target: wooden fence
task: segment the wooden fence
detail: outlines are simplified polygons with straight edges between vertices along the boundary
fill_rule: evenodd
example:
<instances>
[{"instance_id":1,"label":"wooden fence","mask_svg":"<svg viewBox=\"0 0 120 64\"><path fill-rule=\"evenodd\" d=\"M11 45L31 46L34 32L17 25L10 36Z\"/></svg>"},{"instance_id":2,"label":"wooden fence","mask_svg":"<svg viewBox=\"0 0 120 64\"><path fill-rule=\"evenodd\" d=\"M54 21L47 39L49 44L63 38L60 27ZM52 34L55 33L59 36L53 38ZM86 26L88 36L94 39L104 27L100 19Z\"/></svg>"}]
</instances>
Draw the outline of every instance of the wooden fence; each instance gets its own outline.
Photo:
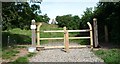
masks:
<instances>
[{"instance_id":1,"label":"wooden fence","mask_svg":"<svg viewBox=\"0 0 120 64\"><path fill-rule=\"evenodd\" d=\"M56 30L46 31L42 31L47 33L52 32L50 33L59 32L63 32L64 33L64 37L58 38L40 38L40 28L42 24L43 23L39 23L37 26L37 46L35 47L40 48L41 47L40 42L40 40L53 40L60 39L64 39L64 46L46 46L42 47L45 49L52 48L65 48L65 51L68 52L69 52L69 48L74 48L85 47L89 47L93 48L93 40L92 27L90 23L88 21L87 23L89 27L89 29L79 30L67 30L65 26L63 29L65 30ZM85 45L73 46L69 46L69 39L90 39L90 45ZM69 32L90 32L89 36L90 35L91 36L87 37L69 37Z\"/></svg>"}]
</instances>

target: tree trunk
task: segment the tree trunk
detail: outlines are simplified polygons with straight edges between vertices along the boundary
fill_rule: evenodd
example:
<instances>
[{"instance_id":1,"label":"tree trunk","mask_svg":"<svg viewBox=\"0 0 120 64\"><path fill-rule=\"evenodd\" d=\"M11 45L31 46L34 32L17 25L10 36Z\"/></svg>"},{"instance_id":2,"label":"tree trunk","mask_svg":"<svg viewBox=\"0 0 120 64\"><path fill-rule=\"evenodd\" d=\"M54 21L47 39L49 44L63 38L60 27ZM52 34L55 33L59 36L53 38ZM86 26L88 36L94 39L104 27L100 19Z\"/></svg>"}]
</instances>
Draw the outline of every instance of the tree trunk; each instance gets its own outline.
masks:
<instances>
[{"instance_id":1,"label":"tree trunk","mask_svg":"<svg viewBox=\"0 0 120 64\"><path fill-rule=\"evenodd\" d=\"M108 39L108 30L107 25L104 26L105 32L105 42L108 43L109 42Z\"/></svg>"}]
</instances>

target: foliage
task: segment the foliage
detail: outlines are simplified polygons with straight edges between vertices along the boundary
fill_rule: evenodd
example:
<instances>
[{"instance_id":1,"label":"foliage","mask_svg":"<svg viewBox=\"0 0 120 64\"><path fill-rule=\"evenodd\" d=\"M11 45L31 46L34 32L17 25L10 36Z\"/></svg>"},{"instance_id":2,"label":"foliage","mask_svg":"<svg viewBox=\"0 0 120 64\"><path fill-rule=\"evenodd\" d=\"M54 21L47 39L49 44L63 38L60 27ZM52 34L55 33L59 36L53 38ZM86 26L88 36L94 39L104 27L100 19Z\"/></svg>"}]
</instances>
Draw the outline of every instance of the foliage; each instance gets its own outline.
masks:
<instances>
[{"instance_id":1,"label":"foliage","mask_svg":"<svg viewBox=\"0 0 120 64\"><path fill-rule=\"evenodd\" d=\"M79 16L75 15L77 16L73 16L69 14L69 15L58 16L57 15L56 20L58 23L59 27L64 27L65 26L69 29L79 29L79 26L80 20Z\"/></svg>"},{"instance_id":2,"label":"foliage","mask_svg":"<svg viewBox=\"0 0 120 64\"><path fill-rule=\"evenodd\" d=\"M108 28L109 41L111 42L115 42L119 44L120 40L120 36L117 35L120 35L120 28L118 27L120 27L119 23L120 17L119 8L120 10L120 2L111 2L109 3L103 2L99 3L98 2L98 7L97 8L94 12L94 18L95 16L98 20L98 27L99 31L98 29L100 37L104 36L104 26L105 24Z\"/></svg>"},{"instance_id":3,"label":"foliage","mask_svg":"<svg viewBox=\"0 0 120 64\"><path fill-rule=\"evenodd\" d=\"M93 23L93 18L97 18L98 24L98 36L99 34L98 38L99 36L99 41L102 42L104 41L105 37L105 32L104 34L105 30L104 32L105 29L104 28L105 24L108 28L108 32L109 42L115 42L116 44L120 44L119 41L120 43L120 35L119 37L120 33L120 27L119 29L120 25L118 24L120 24L119 20L120 22L120 11L119 13L120 6L120 2L99 2L98 4L97 2L97 7L93 8L95 9L93 11L92 8L87 8L85 12L84 10L84 13L81 18L81 22L80 25L81 27L79 28L87 28L86 22L91 22L92 25Z\"/></svg>"},{"instance_id":4,"label":"foliage","mask_svg":"<svg viewBox=\"0 0 120 64\"><path fill-rule=\"evenodd\" d=\"M92 8L86 8L86 12L85 10L84 13L81 18L80 27L80 29L87 28L88 28L87 22L90 22L92 24L93 15L93 11Z\"/></svg>"},{"instance_id":5,"label":"foliage","mask_svg":"<svg viewBox=\"0 0 120 64\"><path fill-rule=\"evenodd\" d=\"M2 20L3 27L2 25L3 29L4 30L8 30L14 28L29 29L30 23L31 25L31 20L34 19L38 14L36 13L40 11L40 9L41 8L37 5L32 5L31 8L27 2L13 3L15 2L2 2L2 12L3 10L2 14L3 22ZM38 10L39 10L39 11L35 11Z\"/></svg>"},{"instance_id":6,"label":"foliage","mask_svg":"<svg viewBox=\"0 0 120 64\"><path fill-rule=\"evenodd\" d=\"M39 15L35 17L35 20L38 22L42 22L49 23L47 22L51 19L47 16L47 14L43 15Z\"/></svg>"},{"instance_id":7,"label":"foliage","mask_svg":"<svg viewBox=\"0 0 120 64\"><path fill-rule=\"evenodd\" d=\"M119 63L120 59L119 60L120 56L120 53L119 55L120 51L119 49L112 49L108 50L101 50L95 51L93 52L104 60L106 64L119 64L120 62Z\"/></svg>"}]
</instances>

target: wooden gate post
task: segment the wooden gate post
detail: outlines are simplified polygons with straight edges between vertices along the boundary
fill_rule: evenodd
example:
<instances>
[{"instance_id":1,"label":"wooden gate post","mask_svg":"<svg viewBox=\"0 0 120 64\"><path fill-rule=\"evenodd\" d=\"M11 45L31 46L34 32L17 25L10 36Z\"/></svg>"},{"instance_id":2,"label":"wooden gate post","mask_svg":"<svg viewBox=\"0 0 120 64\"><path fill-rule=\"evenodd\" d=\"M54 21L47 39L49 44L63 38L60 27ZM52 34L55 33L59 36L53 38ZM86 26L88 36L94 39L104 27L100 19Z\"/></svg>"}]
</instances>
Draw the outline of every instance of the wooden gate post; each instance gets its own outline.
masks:
<instances>
[{"instance_id":1,"label":"wooden gate post","mask_svg":"<svg viewBox=\"0 0 120 64\"><path fill-rule=\"evenodd\" d=\"M98 47L98 36L97 23L97 19L95 17L93 20L94 33L94 41L95 47Z\"/></svg>"},{"instance_id":2,"label":"wooden gate post","mask_svg":"<svg viewBox=\"0 0 120 64\"><path fill-rule=\"evenodd\" d=\"M43 23L38 23L37 30L37 46L40 46L40 28L42 24Z\"/></svg>"},{"instance_id":3,"label":"wooden gate post","mask_svg":"<svg viewBox=\"0 0 120 64\"><path fill-rule=\"evenodd\" d=\"M90 43L92 49L93 47L93 39L92 28L91 24L88 22L87 23L90 29Z\"/></svg>"},{"instance_id":4,"label":"wooden gate post","mask_svg":"<svg viewBox=\"0 0 120 64\"><path fill-rule=\"evenodd\" d=\"M69 52L69 34L67 30L66 31L66 27L64 27L64 39L65 51L68 52Z\"/></svg>"}]
</instances>

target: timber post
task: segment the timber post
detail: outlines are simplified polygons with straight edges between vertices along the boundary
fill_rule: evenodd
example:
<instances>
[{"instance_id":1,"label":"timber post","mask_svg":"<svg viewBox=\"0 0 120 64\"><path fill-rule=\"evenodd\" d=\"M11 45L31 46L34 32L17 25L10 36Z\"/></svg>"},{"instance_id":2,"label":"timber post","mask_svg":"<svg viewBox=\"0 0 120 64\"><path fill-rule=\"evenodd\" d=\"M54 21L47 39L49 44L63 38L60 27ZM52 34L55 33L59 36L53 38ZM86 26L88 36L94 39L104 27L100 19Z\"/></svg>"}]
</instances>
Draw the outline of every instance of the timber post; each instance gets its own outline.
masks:
<instances>
[{"instance_id":1,"label":"timber post","mask_svg":"<svg viewBox=\"0 0 120 64\"><path fill-rule=\"evenodd\" d=\"M67 30L66 31L66 27L64 27L64 39L65 51L68 52L69 52L69 34Z\"/></svg>"},{"instance_id":2,"label":"timber post","mask_svg":"<svg viewBox=\"0 0 120 64\"><path fill-rule=\"evenodd\" d=\"M42 24L43 23L38 23L37 30L37 46L40 46L40 28Z\"/></svg>"},{"instance_id":3,"label":"timber post","mask_svg":"<svg viewBox=\"0 0 120 64\"><path fill-rule=\"evenodd\" d=\"M97 19L95 18L93 18L93 22L94 32L94 43L95 47L98 47L98 34L97 23Z\"/></svg>"},{"instance_id":4,"label":"timber post","mask_svg":"<svg viewBox=\"0 0 120 64\"><path fill-rule=\"evenodd\" d=\"M87 23L90 29L90 43L92 49L93 47L93 39L92 28L91 24L88 22Z\"/></svg>"}]
</instances>

